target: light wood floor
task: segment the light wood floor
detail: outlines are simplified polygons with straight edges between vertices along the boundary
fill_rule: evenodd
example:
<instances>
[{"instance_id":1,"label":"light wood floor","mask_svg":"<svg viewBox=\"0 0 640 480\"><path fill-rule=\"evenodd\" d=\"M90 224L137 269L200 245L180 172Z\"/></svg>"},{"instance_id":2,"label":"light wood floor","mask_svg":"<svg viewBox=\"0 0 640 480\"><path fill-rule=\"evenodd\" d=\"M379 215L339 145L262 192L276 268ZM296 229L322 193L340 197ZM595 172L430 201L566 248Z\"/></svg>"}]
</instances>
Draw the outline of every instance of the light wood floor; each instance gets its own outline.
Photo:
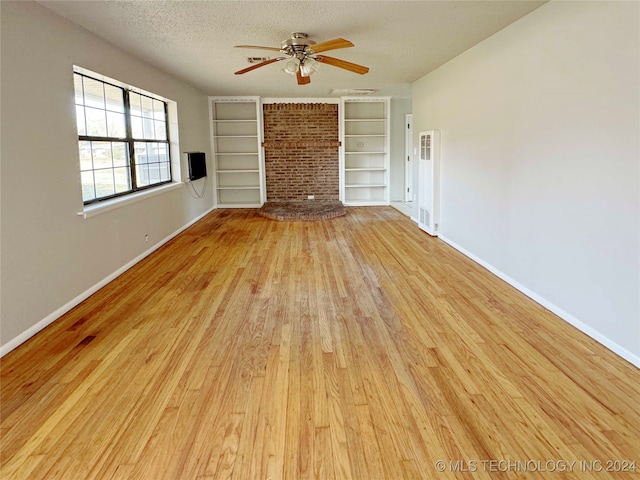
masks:
<instances>
[{"instance_id":1,"label":"light wood floor","mask_svg":"<svg viewBox=\"0 0 640 480\"><path fill-rule=\"evenodd\" d=\"M639 479L640 473L615 473L634 459L640 470L640 372L437 239L422 233L412 221L391 207L349 209L348 216L321 222L279 222L261 218L252 210L216 210L2 360L1 479L355 479L522 478ZM570 473L532 471L556 468Z\"/></svg>"}]
</instances>

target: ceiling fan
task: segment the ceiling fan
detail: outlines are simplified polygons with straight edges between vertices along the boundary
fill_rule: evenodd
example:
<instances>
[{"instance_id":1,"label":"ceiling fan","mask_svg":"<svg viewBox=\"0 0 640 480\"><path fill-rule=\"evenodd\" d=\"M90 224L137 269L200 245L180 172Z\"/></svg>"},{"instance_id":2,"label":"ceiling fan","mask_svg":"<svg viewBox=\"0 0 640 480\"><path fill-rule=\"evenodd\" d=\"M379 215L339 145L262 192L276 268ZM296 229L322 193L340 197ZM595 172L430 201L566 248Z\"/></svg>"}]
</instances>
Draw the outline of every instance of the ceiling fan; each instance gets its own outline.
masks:
<instances>
[{"instance_id":1,"label":"ceiling fan","mask_svg":"<svg viewBox=\"0 0 640 480\"><path fill-rule=\"evenodd\" d=\"M297 32L291 34L289 38L281 43L281 48L247 45L238 45L234 48L246 48L276 51L285 55L280 57L266 60L236 72L236 76L282 60L289 60L286 64L284 70L288 74L296 76L298 85L310 84L310 75L316 71L321 63L327 64L359 74L366 74L370 68L336 58L318 54L327 51L355 46L350 41L340 38L318 43L308 39L308 34Z\"/></svg>"}]
</instances>

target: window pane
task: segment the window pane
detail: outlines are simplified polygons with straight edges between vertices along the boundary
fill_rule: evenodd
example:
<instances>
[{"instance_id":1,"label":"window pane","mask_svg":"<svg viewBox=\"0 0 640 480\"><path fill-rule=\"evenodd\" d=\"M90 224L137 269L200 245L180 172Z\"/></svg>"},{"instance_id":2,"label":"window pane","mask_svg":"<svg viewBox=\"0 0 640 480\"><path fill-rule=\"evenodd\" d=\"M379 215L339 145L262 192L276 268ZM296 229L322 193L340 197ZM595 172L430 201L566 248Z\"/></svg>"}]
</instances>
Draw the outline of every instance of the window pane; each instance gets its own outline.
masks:
<instances>
[{"instance_id":1,"label":"window pane","mask_svg":"<svg viewBox=\"0 0 640 480\"><path fill-rule=\"evenodd\" d=\"M113 164L112 160L111 143L109 142L92 142L93 168L96 169L112 168Z\"/></svg>"},{"instance_id":2,"label":"window pane","mask_svg":"<svg viewBox=\"0 0 640 480\"><path fill-rule=\"evenodd\" d=\"M131 120L132 136L135 139L141 139L145 137L143 135L142 118L138 116L131 116Z\"/></svg>"},{"instance_id":3,"label":"window pane","mask_svg":"<svg viewBox=\"0 0 640 480\"><path fill-rule=\"evenodd\" d=\"M156 164L151 164L148 166L149 172L149 184L159 183L161 181L160 178L160 173L159 164L155 163Z\"/></svg>"},{"instance_id":4,"label":"window pane","mask_svg":"<svg viewBox=\"0 0 640 480\"><path fill-rule=\"evenodd\" d=\"M134 150L136 158L135 159L136 164L144 164L148 163L147 143L141 142L136 142L134 145Z\"/></svg>"},{"instance_id":5,"label":"window pane","mask_svg":"<svg viewBox=\"0 0 640 480\"><path fill-rule=\"evenodd\" d=\"M106 113L107 117L107 128L108 136L122 138L126 137L125 117L124 114L107 111Z\"/></svg>"},{"instance_id":6,"label":"window pane","mask_svg":"<svg viewBox=\"0 0 640 480\"><path fill-rule=\"evenodd\" d=\"M129 165L128 156L128 148L126 143L118 143L114 142L112 145L113 159L114 166L119 167L126 167Z\"/></svg>"},{"instance_id":7,"label":"window pane","mask_svg":"<svg viewBox=\"0 0 640 480\"><path fill-rule=\"evenodd\" d=\"M171 174L168 148L168 144L164 143L146 142L137 142L135 150L136 152L136 162L139 167L137 171L139 179L138 181L140 186L147 185L151 185L171 180Z\"/></svg>"},{"instance_id":8,"label":"window pane","mask_svg":"<svg viewBox=\"0 0 640 480\"><path fill-rule=\"evenodd\" d=\"M88 172L81 172L82 193L84 202L90 201L96 198L94 187L93 170Z\"/></svg>"},{"instance_id":9,"label":"window pane","mask_svg":"<svg viewBox=\"0 0 640 480\"><path fill-rule=\"evenodd\" d=\"M131 190L131 185L130 172L129 168L115 168L113 172L114 172L115 185L116 193L122 193Z\"/></svg>"},{"instance_id":10,"label":"window pane","mask_svg":"<svg viewBox=\"0 0 640 480\"><path fill-rule=\"evenodd\" d=\"M147 143L147 149L148 163L157 163L158 161L158 148L156 144L152 143Z\"/></svg>"},{"instance_id":11,"label":"window pane","mask_svg":"<svg viewBox=\"0 0 640 480\"><path fill-rule=\"evenodd\" d=\"M86 108L85 110L87 129L87 135L92 136L107 136L106 119L104 110L100 110L93 108Z\"/></svg>"},{"instance_id":12,"label":"window pane","mask_svg":"<svg viewBox=\"0 0 640 480\"><path fill-rule=\"evenodd\" d=\"M110 85L105 84L104 89L105 87L106 109L108 110L116 112L124 113L124 104L123 89Z\"/></svg>"},{"instance_id":13,"label":"window pane","mask_svg":"<svg viewBox=\"0 0 640 480\"><path fill-rule=\"evenodd\" d=\"M140 95L136 93L132 92L129 92L129 99L130 109L131 115L141 116L142 114L141 106L140 101Z\"/></svg>"},{"instance_id":14,"label":"window pane","mask_svg":"<svg viewBox=\"0 0 640 480\"><path fill-rule=\"evenodd\" d=\"M74 74L74 79L75 99L75 103L79 105L84 105L83 90L83 77L77 74Z\"/></svg>"},{"instance_id":15,"label":"window pane","mask_svg":"<svg viewBox=\"0 0 640 480\"><path fill-rule=\"evenodd\" d=\"M84 107L80 106L76 106L76 114L78 134L81 135L86 135L86 129L85 118Z\"/></svg>"},{"instance_id":16,"label":"window pane","mask_svg":"<svg viewBox=\"0 0 640 480\"><path fill-rule=\"evenodd\" d=\"M94 173L96 193L97 197L102 197L112 195L115 193L114 178L112 169L106 169L102 170L95 170Z\"/></svg>"},{"instance_id":17,"label":"window pane","mask_svg":"<svg viewBox=\"0 0 640 480\"><path fill-rule=\"evenodd\" d=\"M155 139L154 124L153 120L147 118L143 118L143 138L151 140Z\"/></svg>"},{"instance_id":18,"label":"window pane","mask_svg":"<svg viewBox=\"0 0 640 480\"><path fill-rule=\"evenodd\" d=\"M149 174L148 165L144 164L145 165L136 165L136 175L137 187L141 187L149 185Z\"/></svg>"},{"instance_id":19,"label":"window pane","mask_svg":"<svg viewBox=\"0 0 640 480\"><path fill-rule=\"evenodd\" d=\"M166 143L145 142L136 142L135 145L136 159L136 163L140 164L153 163L169 163L168 146Z\"/></svg>"},{"instance_id":20,"label":"window pane","mask_svg":"<svg viewBox=\"0 0 640 480\"><path fill-rule=\"evenodd\" d=\"M154 116L154 120L159 120L164 122L166 120L165 115L165 106L164 102L157 100L153 100Z\"/></svg>"},{"instance_id":21,"label":"window pane","mask_svg":"<svg viewBox=\"0 0 640 480\"><path fill-rule=\"evenodd\" d=\"M155 133L153 139L160 140L166 140L166 125L164 121L156 121L158 120L154 121Z\"/></svg>"},{"instance_id":22,"label":"window pane","mask_svg":"<svg viewBox=\"0 0 640 480\"><path fill-rule=\"evenodd\" d=\"M153 119L153 99L150 98L145 96L141 96L142 114L143 117Z\"/></svg>"},{"instance_id":23,"label":"window pane","mask_svg":"<svg viewBox=\"0 0 640 480\"><path fill-rule=\"evenodd\" d=\"M90 78L85 77L83 78L84 90L84 95L85 105L97 108L103 109L105 108L103 82L95 80Z\"/></svg>"},{"instance_id":24,"label":"window pane","mask_svg":"<svg viewBox=\"0 0 640 480\"><path fill-rule=\"evenodd\" d=\"M170 173L169 164L167 163L161 163L160 166L160 181L166 181L170 180Z\"/></svg>"},{"instance_id":25,"label":"window pane","mask_svg":"<svg viewBox=\"0 0 640 480\"><path fill-rule=\"evenodd\" d=\"M93 166L92 162L91 147L91 142L85 141L79 141L79 149L80 167L81 171L92 170ZM93 180L90 181L93 183Z\"/></svg>"},{"instance_id":26,"label":"window pane","mask_svg":"<svg viewBox=\"0 0 640 480\"><path fill-rule=\"evenodd\" d=\"M158 155L158 161L163 162L169 162L168 145L165 143L158 143L156 144L156 148Z\"/></svg>"}]
</instances>

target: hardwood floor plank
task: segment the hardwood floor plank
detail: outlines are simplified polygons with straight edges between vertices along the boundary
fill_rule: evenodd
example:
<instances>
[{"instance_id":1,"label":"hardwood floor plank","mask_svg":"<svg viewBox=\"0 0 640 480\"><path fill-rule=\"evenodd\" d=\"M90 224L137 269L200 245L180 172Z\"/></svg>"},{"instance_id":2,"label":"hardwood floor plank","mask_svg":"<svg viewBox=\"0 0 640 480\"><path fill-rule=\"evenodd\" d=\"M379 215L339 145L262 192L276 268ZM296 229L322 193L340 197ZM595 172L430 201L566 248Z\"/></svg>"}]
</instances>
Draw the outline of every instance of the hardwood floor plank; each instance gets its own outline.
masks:
<instances>
[{"instance_id":1,"label":"hardwood floor plank","mask_svg":"<svg viewBox=\"0 0 640 480\"><path fill-rule=\"evenodd\" d=\"M358 423L358 414L357 407L354 403L351 393L352 390L347 373L346 368L338 368L336 372L338 385L337 390L342 393L337 396L335 401L340 402L339 409L344 425L343 429L345 437L343 448L343 454L348 452L349 472L348 478L355 478L358 472L368 472L368 467L360 427Z\"/></svg>"},{"instance_id":2,"label":"hardwood floor plank","mask_svg":"<svg viewBox=\"0 0 640 480\"><path fill-rule=\"evenodd\" d=\"M324 363L325 385L327 396L331 442L333 455L334 474L337 479L349 479L353 478L350 462L351 453L348 447L345 429L345 422L341 399L341 392L338 386L338 369L333 355L325 352L323 357Z\"/></svg>"},{"instance_id":3,"label":"hardwood floor plank","mask_svg":"<svg viewBox=\"0 0 640 480\"><path fill-rule=\"evenodd\" d=\"M316 427L314 430L314 467L313 478L332 480L336 478L333 462L332 463L333 455L329 427Z\"/></svg>"},{"instance_id":4,"label":"hardwood floor plank","mask_svg":"<svg viewBox=\"0 0 640 480\"><path fill-rule=\"evenodd\" d=\"M284 451L283 472L280 478L297 478L300 466L298 460L300 457L300 442L295 441L301 437L300 431L304 421L302 414L301 370L302 328L301 322L302 314L296 318L291 318L291 335L290 356L287 391L287 403L284 439Z\"/></svg>"},{"instance_id":5,"label":"hardwood floor plank","mask_svg":"<svg viewBox=\"0 0 640 480\"><path fill-rule=\"evenodd\" d=\"M239 439L236 457L237 460L233 468L233 473L231 477L235 480L241 480L251 478L250 473L252 465L252 459L259 453L256 449L260 447L260 443L258 443L259 433L258 426L263 425L259 422L260 404L258 399L262 398L265 386L265 376L253 376L251 383L251 389L249 395L243 422L241 435ZM192 476L187 476L184 478L192 478Z\"/></svg>"},{"instance_id":6,"label":"hardwood floor plank","mask_svg":"<svg viewBox=\"0 0 640 480\"><path fill-rule=\"evenodd\" d=\"M561 478L557 472L487 471L488 461L577 461L567 478L621 479L640 475L640 371L439 240L428 236L392 207L349 208L346 216L318 222L277 222L258 216L254 210L215 210L1 360L0 419L0 477L11 479L267 479L305 479ZM636 461L636 472L578 471L579 467L609 460ZM475 461L476 472L459 470Z\"/></svg>"}]
</instances>

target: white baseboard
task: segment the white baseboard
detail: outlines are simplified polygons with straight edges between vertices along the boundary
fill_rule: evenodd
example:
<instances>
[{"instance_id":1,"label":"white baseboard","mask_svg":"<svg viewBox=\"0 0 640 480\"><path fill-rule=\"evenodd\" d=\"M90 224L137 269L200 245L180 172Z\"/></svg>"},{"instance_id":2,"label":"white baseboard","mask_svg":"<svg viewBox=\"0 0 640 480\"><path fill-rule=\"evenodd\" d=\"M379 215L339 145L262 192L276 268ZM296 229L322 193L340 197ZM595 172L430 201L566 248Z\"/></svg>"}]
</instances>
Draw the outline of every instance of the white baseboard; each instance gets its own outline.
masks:
<instances>
[{"instance_id":1,"label":"white baseboard","mask_svg":"<svg viewBox=\"0 0 640 480\"><path fill-rule=\"evenodd\" d=\"M600 332L591 327L529 289L478 257L444 236L440 235L439 238L449 245L474 261L530 298L601 344L616 354L640 369L640 357L619 345Z\"/></svg>"},{"instance_id":2,"label":"white baseboard","mask_svg":"<svg viewBox=\"0 0 640 480\"><path fill-rule=\"evenodd\" d=\"M28 329L1 346L0 347L0 358L14 349L48 326L60 317L66 313L113 280L142 260L166 243L207 215L216 208L212 207L191 221L157 243L127 263L105 278L65 304Z\"/></svg>"}]
</instances>

